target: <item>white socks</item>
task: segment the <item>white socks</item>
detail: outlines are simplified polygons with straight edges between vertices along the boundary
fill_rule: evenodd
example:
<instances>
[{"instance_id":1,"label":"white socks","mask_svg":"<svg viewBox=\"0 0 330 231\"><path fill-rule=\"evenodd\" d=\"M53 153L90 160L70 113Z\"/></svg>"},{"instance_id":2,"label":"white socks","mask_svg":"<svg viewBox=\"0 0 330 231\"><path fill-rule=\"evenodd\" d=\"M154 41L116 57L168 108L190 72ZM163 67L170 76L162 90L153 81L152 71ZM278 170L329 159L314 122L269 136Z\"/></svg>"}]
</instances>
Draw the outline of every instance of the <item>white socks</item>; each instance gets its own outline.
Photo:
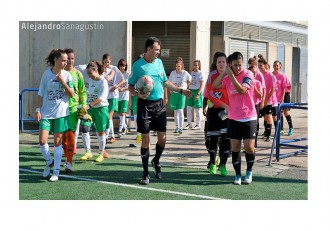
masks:
<instances>
[{"instance_id":1,"label":"white socks","mask_svg":"<svg viewBox=\"0 0 330 231\"><path fill-rule=\"evenodd\" d=\"M110 120L110 132L107 134L110 134L110 137L115 137L114 133L113 120Z\"/></svg>"},{"instance_id":2,"label":"white socks","mask_svg":"<svg viewBox=\"0 0 330 231\"><path fill-rule=\"evenodd\" d=\"M192 124L192 109L194 109L190 106L187 106L187 120L188 124L192 125L190 124Z\"/></svg>"},{"instance_id":3,"label":"white socks","mask_svg":"<svg viewBox=\"0 0 330 231\"><path fill-rule=\"evenodd\" d=\"M61 160L63 151L62 146L63 145L58 145L60 146L54 147L54 169L53 171L54 175L58 176L60 171Z\"/></svg>"},{"instance_id":4,"label":"white socks","mask_svg":"<svg viewBox=\"0 0 330 231\"><path fill-rule=\"evenodd\" d=\"M127 122L125 120L126 116L119 116L120 121L119 128L119 132L121 132L124 127L126 130L127 127L125 122Z\"/></svg>"},{"instance_id":5,"label":"white socks","mask_svg":"<svg viewBox=\"0 0 330 231\"><path fill-rule=\"evenodd\" d=\"M174 116L175 124L176 128L179 128L178 123L179 118L178 111L179 110L174 110Z\"/></svg>"},{"instance_id":6,"label":"white socks","mask_svg":"<svg viewBox=\"0 0 330 231\"><path fill-rule=\"evenodd\" d=\"M200 127L201 119L201 112L200 108L195 108L196 120L196 124L199 128Z\"/></svg>"},{"instance_id":7,"label":"white socks","mask_svg":"<svg viewBox=\"0 0 330 231\"><path fill-rule=\"evenodd\" d=\"M82 139L84 146L86 150L86 152L90 152L91 148L90 150L90 134L88 133L82 133Z\"/></svg>"},{"instance_id":8,"label":"white socks","mask_svg":"<svg viewBox=\"0 0 330 231\"><path fill-rule=\"evenodd\" d=\"M74 136L75 134L75 147L77 147L77 143L79 134L80 124L80 119L78 119L77 126L75 132Z\"/></svg>"},{"instance_id":9,"label":"white socks","mask_svg":"<svg viewBox=\"0 0 330 231\"><path fill-rule=\"evenodd\" d=\"M184 117L184 113L183 109L178 109L180 110L176 110L178 111L178 116L179 114L178 118L179 116L178 125L179 129L183 129Z\"/></svg>"},{"instance_id":10,"label":"white socks","mask_svg":"<svg viewBox=\"0 0 330 231\"><path fill-rule=\"evenodd\" d=\"M103 136L98 136L99 146L99 154L103 154L105 148L106 140L105 135L101 135Z\"/></svg>"},{"instance_id":11,"label":"white socks","mask_svg":"<svg viewBox=\"0 0 330 231\"><path fill-rule=\"evenodd\" d=\"M48 165L52 163L52 159L51 157L48 143L47 143L43 145L40 145L40 150L43 155L46 162L47 165L48 163Z\"/></svg>"}]
</instances>

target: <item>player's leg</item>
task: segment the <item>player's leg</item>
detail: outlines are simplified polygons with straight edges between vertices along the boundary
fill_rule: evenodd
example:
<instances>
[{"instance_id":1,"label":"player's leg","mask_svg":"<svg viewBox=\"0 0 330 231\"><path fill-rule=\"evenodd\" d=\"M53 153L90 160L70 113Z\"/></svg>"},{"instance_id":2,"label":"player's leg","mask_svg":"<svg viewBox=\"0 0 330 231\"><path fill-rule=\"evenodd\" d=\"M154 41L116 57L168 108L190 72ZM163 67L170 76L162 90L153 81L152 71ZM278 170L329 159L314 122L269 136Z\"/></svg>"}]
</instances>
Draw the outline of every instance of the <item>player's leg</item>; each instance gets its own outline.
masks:
<instances>
[{"instance_id":1,"label":"player's leg","mask_svg":"<svg viewBox=\"0 0 330 231\"><path fill-rule=\"evenodd\" d=\"M51 168L53 165L53 160L51 156L49 147L48 142L48 137L52 122L50 120L46 119L41 119L39 125L39 140L40 150L45 160L46 164L45 168L43 172L43 177L47 177L50 174Z\"/></svg>"},{"instance_id":2,"label":"player's leg","mask_svg":"<svg viewBox=\"0 0 330 231\"><path fill-rule=\"evenodd\" d=\"M50 181L57 181L59 176L61 163L62 156L63 152L62 145L62 134L66 131L68 130L68 116L64 117L62 117L60 118L54 119L54 130L53 128L54 136L54 165L53 174L50 179Z\"/></svg>"}]
</instances>

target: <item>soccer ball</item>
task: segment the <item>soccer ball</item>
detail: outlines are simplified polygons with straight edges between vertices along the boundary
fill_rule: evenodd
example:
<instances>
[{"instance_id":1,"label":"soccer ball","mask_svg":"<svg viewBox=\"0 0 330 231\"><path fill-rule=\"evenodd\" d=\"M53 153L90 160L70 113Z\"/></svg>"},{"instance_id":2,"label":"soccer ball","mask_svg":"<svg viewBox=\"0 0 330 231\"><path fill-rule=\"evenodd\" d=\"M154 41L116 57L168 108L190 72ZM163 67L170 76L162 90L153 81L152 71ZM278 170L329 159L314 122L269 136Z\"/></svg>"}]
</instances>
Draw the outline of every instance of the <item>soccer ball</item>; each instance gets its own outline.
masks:
<instances>
[{"instance_id":1,"label":"soccer ball","mask_svg":"<svg viewBox=\"0 0 330 231\"><path fill-rule=\"evenodd\" d=\"M154 84L153 79L149 76L145 75L141 77L140 77L137 82L136 85L137 90L141 92L143 94L147 94L145 93L151 92L154 86Z\"/></svg>"}]
</instances>

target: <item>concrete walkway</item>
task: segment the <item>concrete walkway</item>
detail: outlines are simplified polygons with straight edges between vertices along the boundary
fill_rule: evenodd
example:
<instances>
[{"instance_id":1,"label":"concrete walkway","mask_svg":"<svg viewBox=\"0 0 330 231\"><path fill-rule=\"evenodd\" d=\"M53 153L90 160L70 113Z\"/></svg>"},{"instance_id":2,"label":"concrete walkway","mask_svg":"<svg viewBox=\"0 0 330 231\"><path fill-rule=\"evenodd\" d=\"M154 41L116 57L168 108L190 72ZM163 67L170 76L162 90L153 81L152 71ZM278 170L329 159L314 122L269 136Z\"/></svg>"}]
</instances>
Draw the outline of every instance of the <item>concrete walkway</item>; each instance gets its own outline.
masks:
<instances>
[{"instance_id":1,"label":"concrete walkway","mask_svg":"<svg viewBox=\"0 0 330 231\"><path fill-rule=\"evenodd\" d=\"M202 168L206 171L206 167L209 157L204 144L204 122L201 130L184 130L182 134L178 135L174 133L175 125L173 119L169 118L168 121L167 141L165 149L161 159L162 166L172 166ZM256 160L253 169L254 173L267 176L276 176L286 178L290 178L307 180L308 172L308 155L307 153L280 159L279 163L275 159L275 154L272 162L272 166L268 166L269 157L271 150L272 142L267 142L263 141L261 135L258 138L258 148L256 148ZM116 142L112 144L107 144L106 149L111 158L116 158L140 161L140 144L135 147L131 147L135 142L136 132L132 130L127 134L120 138L116 138ZM284 125L285 135L281 136L281 139L290 139L307 137L307 118L308 114L307 110L292 109L291 113L294 129L294 134L290 137L286 135L288 131L288 124L284 118ZM19 138L20 145L34 146L38 148L38 133L20 133ZM92 149L93 154L97 154L98 146L98 141L94 132L91 133ZM155 145L157 141L156 136L151 135L151 156L155 155ZM84 152L81 136L79 136L77 148L77 155L83 154ZM282 146L280 154L288 153L299 149L289 149ZM233 171L231 159L228 159L227 168L229 171ZM245 171L245 158L243 154L242 159L242 171ZM308 141L302 141L294 144L301 145L306 145ZM52 148L52 136L51 135L48 142ZM261 132L263 132L263 125L261 125ZM272 133L274 135L274 127Z\"/></svg>"}]
</instances>

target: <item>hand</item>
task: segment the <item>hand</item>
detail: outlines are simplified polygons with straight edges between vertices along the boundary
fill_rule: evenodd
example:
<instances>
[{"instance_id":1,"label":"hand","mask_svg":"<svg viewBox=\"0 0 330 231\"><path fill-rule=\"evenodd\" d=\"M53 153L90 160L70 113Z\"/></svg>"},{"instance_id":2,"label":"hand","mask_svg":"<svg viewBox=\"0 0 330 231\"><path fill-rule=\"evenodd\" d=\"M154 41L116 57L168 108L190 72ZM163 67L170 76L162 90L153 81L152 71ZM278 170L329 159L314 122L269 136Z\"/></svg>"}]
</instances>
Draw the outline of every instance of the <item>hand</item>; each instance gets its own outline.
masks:
<instances>
[{"instance_id":1,"label":"hand","mask_svg":"<svg viewBox=\"0 0 330 231\"><path fill-rule=\"evenodd\" d=\"M110 92L114 92L117 88L113 86L113 88L112 86L109 90Z\"/></svg>"},{"instance_id":2,"label":"hand","mask_svg":"<svg viewBox=\"0 0 330 231\"><path fill-rule=\"evenodd\" d=\"M206 116L207 116L207 108L205 108L207 107L203 108L203 115Z\"/></svg>"},{"instance_id":3,"label":"hand","mask_svg":"<svg viewBox=\"0 0 330 231\"><path fill-rule=\"evenodd\" d=\"M63 86L65 84L65 80L63 76L61 74L61 70L60 72L56 74L57 79Z\"/></svg>"},{"instance_id":4,"label":"hand","mask_svg":"<svg viewBox=\"0 0 330 231\"><path fill-rule=\"evenodd\" d=\"M85 107L81 107L78 111L78 116L80 119L84 119L83 118L87 113L87 106L83 106Z\"/></svg>"},{"instance_id":5,"label":"hand","mask_svg":"<svg viewBox=\"0 0 330 231\"><path fill-rule=\"evenodd\" d=\"M260 107L259 108L260 110L264 108L264 102L262 102L264 101L260 102Z\"/></svg>"},{"instance_id":6,"label":"hand","mask_svg":"<svg viewBox=\"0 0 330 231\"><path fill-rule=\"evenodd\" d=\"M184 95L190 98L192 96L192 92L188 89L184 90L183 91L183 95Z\"/></svg>"},{"instance_id":7,"label":"hand","mask_svg":"<svg viewBox=\"0 0 330 231\"><path fill-rule=\"evenodd\" d=\"M41 120L41 113L40 112L36 112L35 120L38 122Z\"/></svg>"},{"instance_id":8,"label":"hand","mask_svg":"<svg viewBox=\"0 0 330 231\"><path fill-rule=\"evenodd\" d=\"M92 118L89 114L85 114L87 115L84 115L82 119L88 122L92 122Z\"/></svg>"},{"instance_id":9,"label":"hand","mask_svg":"<svg viewBox=\"0 0 330 231\"><path fill-rule=\"evenodd\" d=\"M137 97L145 100L150 94L150 92L148 92L144 94L139 91L138 92Z\"/></svg>"},{"instance_id":10,"label":"hand","mask_svg":"<svg viewBox=\"0 0 330 231\"><path fill-rule=\"evenodd\" d=\"M229 65L227 65L225 71L230 78L234 73L233 72L233 71Z\"/></svg>"},{"instance_id":11,"label":"hand","mask_svg":"<svg viewBox=\"0 0 330 231\"><path fill-rule=\"evenodd\" d=\"M196 102L199 98L199 94L197 94L195 98L195 100Z\"/></svg>"}]
</instances>

